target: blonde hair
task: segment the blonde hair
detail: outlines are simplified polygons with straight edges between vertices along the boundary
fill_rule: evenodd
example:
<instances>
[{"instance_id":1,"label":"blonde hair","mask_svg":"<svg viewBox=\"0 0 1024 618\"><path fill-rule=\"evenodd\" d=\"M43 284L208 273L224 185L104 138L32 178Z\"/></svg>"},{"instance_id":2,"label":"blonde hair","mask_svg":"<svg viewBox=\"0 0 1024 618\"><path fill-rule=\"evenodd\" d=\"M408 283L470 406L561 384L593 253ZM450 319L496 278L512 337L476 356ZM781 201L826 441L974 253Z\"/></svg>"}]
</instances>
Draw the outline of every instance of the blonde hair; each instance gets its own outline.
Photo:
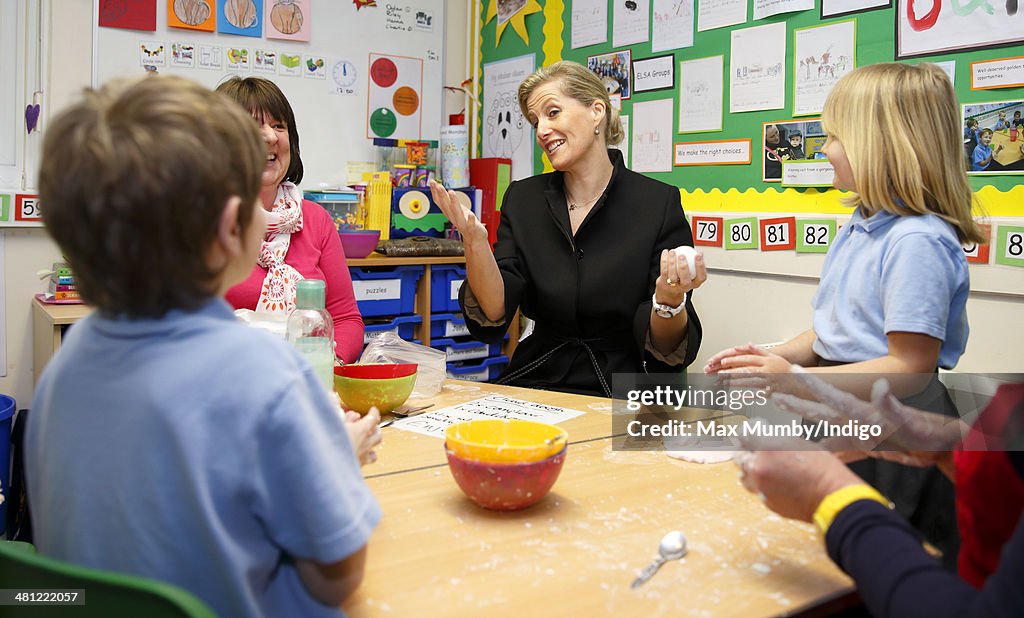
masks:
<instances>
[{"instance_id":1,"label":"blonde hair","mask_svg":"<svg viewBox=\"0 0 1024 618\"><path fill-rule=\"evenodd\" d=\"M822 116L823 129L842 144L850 163L857 192L844 201L849 206L860 207L870 214L880 209L896 215L933 213L952 224L961 242L980 242L985 239L970 214L974 198L966 174L957 99L947 74L933 64L878 63L857 69L839 79L826 100Z\"/></svg>"},{"instance_id":2,"label":"blonde hair","mask_svg":"<svg viewBox=\"0 0 1024 618\"><path fill-rule=\"evenodd\" d=\"M571 61L560 61L539 69L523 80L519 87L517 96L520 109L525 118L529 118L527 103L530 96L537 87L552 81L558 81L562 92L586 106L590 106L595 101L602 101L606 111L603 123L603 134L607 145L619 144L624 137L624 133L618 111L611 107L607 91L603 83L595 73L582 65Z\"/></svg>"}]
</instances>

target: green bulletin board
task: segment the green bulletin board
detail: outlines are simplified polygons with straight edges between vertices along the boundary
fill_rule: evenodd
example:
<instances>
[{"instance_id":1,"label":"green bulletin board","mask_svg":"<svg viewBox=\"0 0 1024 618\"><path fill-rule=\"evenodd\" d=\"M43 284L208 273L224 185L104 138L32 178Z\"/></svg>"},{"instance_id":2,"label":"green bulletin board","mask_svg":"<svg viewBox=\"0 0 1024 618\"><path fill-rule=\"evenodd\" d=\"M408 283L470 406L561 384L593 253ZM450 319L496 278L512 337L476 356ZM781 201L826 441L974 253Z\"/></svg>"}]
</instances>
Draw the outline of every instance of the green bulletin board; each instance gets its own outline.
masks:
<instances>
[{"instance_id":1,"label":"green bulletin board","mask_svg":"<svg viewBox=\"0 0 1024 618\"><path fill-rule=\"evenodd\" d=\"M672 172L652 173L648 175L688 191L736 190L764 192L767 188L782 191L778 183L762 181L762 130L765 122L805 120L805 116L793 117L794 30L851 20L856 20L856 66L896 60L896 12L902 0L893 0L892 6L821 20L821 0L817 2L814 9L753 20L753 1L749 2L746 23L700 32L696 31L696 6L694 46L667 52L652 53L650 40L623 48L612 48L613 0L608 3L608 35L606 43L571 50L571 0L539 0L542 10L526 14L524 18L529 44L510 27L505 28L496 46L495 39L498 19L485 20L488 4L498 0L484 0L481 14L480 73L485 63L532 53L537 53L538 66L562 58L586 65L588 57L629 48L633 61L673 53L675 58L676 83L678 88L679 61L724 54L723 127L721 131L699 134L673 134L674 142L752 139L752 161L746 165L710 165L674 167ZM729 113L729 58L731 31L784 21L787 30L785 107L777 110ZM904 61L913 63L925 61L955 61L955 87L961 104L1024 99L1024 86L989 90L971 90L971 62L1024 56L1024 44L969 51L922 56ZM673 98L673 131L677 130L679 96L676 89L636 93L622 103L622 114L631 116L634 103ZM971 176L972 186L976 191L988 185L1001 193L1024 183L1024 176L1016 175ZM535 170L542 170L544 165L539 149L534 148ZM1006 18L1020 22L1019 32L1024 33L1024 11ZM1024 214L1024 206L1016 206L1016 214ZM805 145L813 146L815 139L812 135ZM997 11L1005 11L1001 3L995 3ZM795 189L802 192L816 189Z\"/></svg>"}]
</instances>

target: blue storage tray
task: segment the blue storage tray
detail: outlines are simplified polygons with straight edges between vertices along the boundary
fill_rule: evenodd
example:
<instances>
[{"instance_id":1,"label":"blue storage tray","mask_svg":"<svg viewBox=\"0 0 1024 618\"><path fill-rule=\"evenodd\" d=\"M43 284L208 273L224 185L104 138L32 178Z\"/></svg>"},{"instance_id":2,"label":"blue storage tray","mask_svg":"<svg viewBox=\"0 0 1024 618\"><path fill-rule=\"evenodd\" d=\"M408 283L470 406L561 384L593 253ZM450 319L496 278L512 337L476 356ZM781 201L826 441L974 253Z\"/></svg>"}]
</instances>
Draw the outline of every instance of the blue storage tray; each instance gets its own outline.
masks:
<instances>
[{"instance_id":1,"label":"blue storage tray","mask_svg":"<svg viewBox=\"0 0 1024 618\"><path fill-rule=\"evenodd\" d=\"M464 316L460 313L456 314L450 313L444 313L440 314L432 314L431 319L431 329L430 327L431 338L447 338L469 336L470 334L465 322Z\"/></svg>"},{"instance_id":2,"label":"blue storage tray","mask_svg":"<svg viewBox=\"0 0 1024 618\"><path fill-rule=\"evenodd\" d=\"M459 294L459 289L466 277L465 268L457 265L434 265L431 272L431 312L461 312L458 298Z\"/></svg>"},{"instance_id":3,"label":"blue storage tray","mask_svg":"<svg viewBox=\"0 0 1024 618\"><path fill-rule=\"evenodd\" d=\"M508 364L509 360L507 356L502 355L488 358L481 361L447 363L447 376L452 379L480 382L487 382L496 379Z\"/></svg>"},{"instance_id":4,"label":"blue storage tray","mask_svg":"<svg viewBox=\"0 0 1024 618\"><path fill-rule=\"evenodd\" d=\"M474 340L458 341L449 338L431 339L431 347L445 351L447 356L446 360L450 362L478 359L483 359L501 354L501 344L488 344ZM509 339L506 334L505 340Z\"/></svg>"},{"instance_id":5,"label":"blue storage tray","mask_svg":"<svg viewBox=\"0 0 1024 618\"><path fill-rule=\"evenodd\" d=\"M384 269L374 270L350 266L351 277L359 311L363 317L387 316L414 313L416 286L424 271L423 266L398 266Z\"/></svg>"},{"instance_id":6,"label":"blue storage tray","mask_svg":"<svg viewBox=\"0 0 1024 618\"><path fill-rule=\"evenodd\" d=\"M387 322L375 323L366 323L364 331L364 345L368 343L373 339L382 335L388 332L392 332L399 336L403 340L409 341L413 339L415 332L415 327L422 322L422 318L418 315L410 315L408 316L398 316Z\"/></svg>"}]
</instances>

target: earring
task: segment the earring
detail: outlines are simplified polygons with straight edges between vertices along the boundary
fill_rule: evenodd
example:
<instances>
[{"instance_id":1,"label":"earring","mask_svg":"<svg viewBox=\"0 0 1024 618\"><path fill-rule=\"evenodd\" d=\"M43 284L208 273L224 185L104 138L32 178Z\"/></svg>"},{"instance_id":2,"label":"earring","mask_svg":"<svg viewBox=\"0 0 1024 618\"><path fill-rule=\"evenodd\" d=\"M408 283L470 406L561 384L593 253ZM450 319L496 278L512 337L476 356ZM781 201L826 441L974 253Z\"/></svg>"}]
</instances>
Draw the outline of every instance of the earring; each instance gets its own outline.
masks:
<instances>
[{"instance_id":1,"label":"earring","mask_svg":"<svg viewBox=\"0 0 1024 618\"><path fill-rule=\"evenodd\" d=\"M595 135L599 135L600 131L599 128L595 127L594 132Z\"/></svg>"}]
</instances>

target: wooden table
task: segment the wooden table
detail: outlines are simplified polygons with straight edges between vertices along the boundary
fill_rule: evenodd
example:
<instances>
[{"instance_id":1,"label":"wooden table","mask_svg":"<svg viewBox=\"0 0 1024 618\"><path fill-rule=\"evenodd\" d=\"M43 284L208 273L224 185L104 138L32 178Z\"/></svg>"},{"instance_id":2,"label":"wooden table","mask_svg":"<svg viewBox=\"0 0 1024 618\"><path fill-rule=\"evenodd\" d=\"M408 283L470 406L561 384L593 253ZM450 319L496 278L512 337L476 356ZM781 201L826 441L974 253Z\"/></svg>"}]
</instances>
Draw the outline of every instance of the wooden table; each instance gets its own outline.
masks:
<instances>
[{"instance_id":1,"label":"wooden table","mask_svg":"<svg viewBox=\"0 0 1024 618\"><path fill-rule=\"evenodd\" d=\"M998 154L994 156L995 161L1004 166L1008 166L1024 158L1024 152L1020 149L1024 143L1024 133L1020 133L1015 141L1011 141L1008 129L1005 133L1002 131L993 132L992 141L990 145L994 152L1000 144L1005 148Z\"/></svg>"},{"instance_id":2,"label":"wooden table","mask_svg":"<svg viewBox=\"0 0 1024 618\"><path fill-rule=\"evenodd\" d=\"M828 559L815 527L775 516L739 485L734 464L700 465L670 459L661 452L624 452L611 450L611 403L606 399L448 380L435 402L439 408L493 393L585 411L584 415L562 423L570 436L569 455L554 489L541 503L520 512L502 513L479 509L460 492L447 468L441 440L386 427L380 461L364 469L368 482L381 504L385 516L371 539L365 581L343 608L352 616L493 616L497 615L560 616L733 616L822 615L857 602L850 580ZM653 559L660 536L673 528L685 532L690 552L682 561L668 563L641 589L628 588L634 576Z\"/></svg>"}]
</instances>

